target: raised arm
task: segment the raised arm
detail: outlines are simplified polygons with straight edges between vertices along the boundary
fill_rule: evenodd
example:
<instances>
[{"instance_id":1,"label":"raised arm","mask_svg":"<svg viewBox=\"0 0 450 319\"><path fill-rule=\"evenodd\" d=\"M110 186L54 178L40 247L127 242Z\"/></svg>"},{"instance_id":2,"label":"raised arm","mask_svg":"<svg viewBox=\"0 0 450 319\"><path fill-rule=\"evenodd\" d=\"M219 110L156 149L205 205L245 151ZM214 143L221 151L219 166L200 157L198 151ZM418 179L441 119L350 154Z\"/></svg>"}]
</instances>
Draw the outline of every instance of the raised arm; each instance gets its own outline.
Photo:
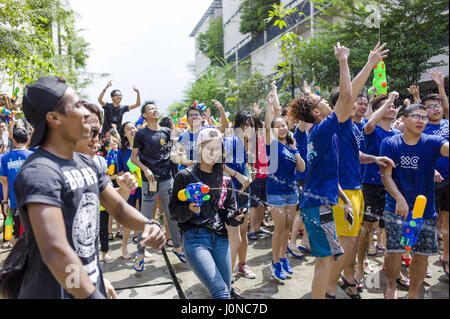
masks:
<instances>
[{"instance_id":1,"label":"raised arm","mask_svg":"<svg viewBox=\"0 0 450 319\"><path fill-rule=\"evenodd\" d=\"M368 61L364 67L360 72L354 79L352 83L352 97L349 104L353 105L359 95L364 87L371 73L375 66L377 66L379 62L383 59L387 57L388 50L384 50L386 43L385 43L380 46L380 43L378 42L374 49L369 53Z\"/></svg>"},{"instance_id":2,"label":"raised arm","mask_svg":"<svg viewBox=\"0 0 450 319\"><path fill-rule=\"evenodd\" d=\"M129 112L130 111L140 106L141 104L140 93L138 89L134 87L133 86L133 90L136 92L137 96L137 99L136 104L128 107Z\"/></svg>"},{"instance_id":3,"label":"raised arm","mask_svg":"<svg viewBox=\"0 0 450 319\"><path fill-rule=\"evenodd\" d=\"M282 109L280 104L279 99L277 92L277 88L276 81L273 81L271 84L273 95L273 110L274 118L279 117L280 117L282 113Z\"/></svg>"},{"instance_id":4,"label":"raised arm","mask_svg":"<svg viewBox=\"0 0 450 319\"><path fill-rule=\"evenodd\" d=\"M109 81L104 89L103 89L98 98L98 101L102 107L104 107L106 103L103 101L104 95L105 94L107 89L112 86L112 81Z\"/></svg>"},{"instance_id":5,"label":"raised arm","mask_svg":"<svg viewBox=\"0 0 450 319\"><path fill-rule=\"evenodd\" d=\"M352 88L348 62L349 53L349 49L343 46L338 42L334 48L335 58L339 61L340 73L340 91L339 98L336 104L334 111L340 123L346 122L350 116L353 106L350 102L352 95Z\"/></svg>"},{"instance_id":6,"label":"raised arm","mask_svg":"<svg viewBox=\"0 0 450 319\"><path fill-rule=\"evenodd\" d=\"M226 115L224 108L221 103L216 100L212 100L213 103L215 107L216 107L220 114L220 125L218 128L221 133L224 134L226 129L228 128L228 118Z\"/></svg>"},{"instance_id":7,"label":"raised arm","mask_svg":"<svg viewBox=\"0 0 450 319\"><path fill-rule=\"evenodd\" d=\"M442 100L442 106L444 113L445 118L449 119L449 105L448 98L445 91L444 78L440 71L434 70L433 69L430 73L431 77L438 87L440 97Z\"/></svg>"},{"instance_id":8,"label":"raised arm","mask_svg":"<svg viewBox=\"0 0 450 319\"><path fill-rule=\"evenodd\" d=\"M394 91L389 94L388 98L380 108L375 112L370 117L368 122L364 128L364 132L368 135L372 134L375 129L376 125L381 121L386 110L392 102L393 104L396 99L397 99L399 95L398 93Z\"/></svg>"},{"instance_id":9,"label":"raised arm","mask_svg":"<svg viewBox=\"0 0 450 319\"><path fill-rule=\"evenodd\" d=\"M267 97L267 106L265 118L265 130L266 128L265 137L265 141L266 145L270 145L272 141L272 133L271 124L274 118L274 111L273 107L274 101L274 94L272 90Z\"/></svg>"}]
</instances>

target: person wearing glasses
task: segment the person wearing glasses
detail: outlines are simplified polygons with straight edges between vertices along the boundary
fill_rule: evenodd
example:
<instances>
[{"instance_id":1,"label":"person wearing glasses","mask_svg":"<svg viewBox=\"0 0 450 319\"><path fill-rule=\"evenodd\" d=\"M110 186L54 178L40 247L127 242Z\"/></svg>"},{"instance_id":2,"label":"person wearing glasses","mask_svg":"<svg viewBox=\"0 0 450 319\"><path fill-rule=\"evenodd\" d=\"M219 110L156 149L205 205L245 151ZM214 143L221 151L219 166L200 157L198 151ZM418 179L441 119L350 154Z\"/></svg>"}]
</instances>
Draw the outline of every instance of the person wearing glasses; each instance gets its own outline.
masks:
<instances>
[{"instance_id":1,"label":"person wearing glasses","mask_svg":"<svg viewBox=\"0 0 450 319\"><path fill-rule=\"evenodd\" d=\"M312 256L317 257L312 284L311 295L313 299L324 299L330 279L330 273L333 265L333 261L343 254L343 248L337 240L335 223L333 215L332 206L337 205L339 196L345 195L340 189L339 185L338 162L338 139L337 135L340 129L340 124L347 122L352 112L353 105L350 101L352 97L352 87L348 63L349 49L337 43L334 49L334 55L339 62L340 72L340 95L333 112L325 99L314 93L301 94L291 102L289 109L288 116L312 124L308 137L308 151L307 155L308 169L300 202L301 216L304 222L309 238L310 247Z\"/></svg>"},{"instance_id":2,"label":"person wearing glasses","mask_svg":"<svg viewBox=\"0 0 450 319\"><path fill-rule=\"evenodd\" d=\"M425 96L422 102L426 109L429 121L425 128L424 133L428 134L441 136L449 141L449 105L447 96L445 91L444 78L440 72L436 70L431 70L431 77L438 87L439 94L429 94ZM444 245L443 254L441 260L444 271L448 277L449 268L448 264L449 258L448 251L449 237L449 187L449 163L448 158L443 157L439 157L436 164L436 169L439 174L438 181L435 185L435 191L436 209L438 212L441 223L441 232Z\"/></svg>"},{"instance_id":3,"label":"person wearing glasses","mask_svg":"<svg viewBox=\"0 0 450 319\"><path fill-rule=\"evenodd\" d=\"M381 179L387 191L386 198L386 203L383 215L385 221L387 244L387 250L385 256L385 263L387 283L386 299L394 299L398 298L396 289L397 279L402 263L401 253L405 252L405 247L400 244L403 230L403 221L407 219L408 213L412 210L417 196L422 195L426 197L427 201L423 217L424 223L418 237L417 242L411 249L413 255L409 270L410 281L409 290L409 299L416 299L420 297L419 293L427 271L428 256L438 255L437 224L437 213L435 205L434 180L434 173L439 156L449 157L449 142L442 136L423 134L429 119L426 108L420 104L413 104L406 108L402 116L404 127L404 134L391 136L381 143L380 155L390 157L395 164L395 168L390 164L381 168Z\"/></svg>"},{"instance_id":4,"label":"person wearing glasses","mask_svg":"<svg viewBox=\"0 0 450 319\"><path fill-rule=\"evenodd\" d=\"M139 107L141 103L140 98L140 93L138 89L134 87L133 88L137 95L137 99L136 104L129 106L123 106L120 104L122 101L122 94L120 90L112 90L111 95L112 103L106 103L102 100L108 88L112 87L112 81L109 81L99 96L98 101L102 106L104 110L104 120L101 132L102 135L104 135L111 130L113 123L118 128L120 128L122 124L123 115L127 112Z\"/></svg>"}]
</instances>

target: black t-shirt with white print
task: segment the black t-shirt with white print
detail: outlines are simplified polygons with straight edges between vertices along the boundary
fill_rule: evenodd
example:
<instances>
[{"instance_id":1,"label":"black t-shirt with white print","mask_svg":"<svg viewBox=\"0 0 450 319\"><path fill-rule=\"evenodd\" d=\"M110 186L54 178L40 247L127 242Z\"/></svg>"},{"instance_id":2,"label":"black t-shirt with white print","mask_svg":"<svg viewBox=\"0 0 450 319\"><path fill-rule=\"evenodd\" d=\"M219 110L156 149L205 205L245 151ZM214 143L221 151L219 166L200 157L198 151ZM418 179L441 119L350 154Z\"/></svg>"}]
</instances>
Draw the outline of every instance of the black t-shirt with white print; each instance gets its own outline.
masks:
<instances>
[{"instance_id":1,"label":"black t-shirt with white print","mask_svg":"<svg viewBox=\"0 0 450 319\"><path fill-rule=\"evenodd\" d=\"M105 297L106 295L98 254L99 214L100 194L108 184L108 180L91 158L82 154L74 153L73 161L62 159L42 149L38 150L26 160L15 181L14 188L17 200L17 204L24 229L24 234L30 253L27 268L18 298L63 299L70 299L74 298L59 284L43 261L32 230L28 214L27 205L31 203L40 203L61 208L63 216L68 241L72 248L80 259L91 281ZM68 275L66 284L75 287L77 283L77 270L68 267L67 271Z\"/></svg>"}]
</instances>

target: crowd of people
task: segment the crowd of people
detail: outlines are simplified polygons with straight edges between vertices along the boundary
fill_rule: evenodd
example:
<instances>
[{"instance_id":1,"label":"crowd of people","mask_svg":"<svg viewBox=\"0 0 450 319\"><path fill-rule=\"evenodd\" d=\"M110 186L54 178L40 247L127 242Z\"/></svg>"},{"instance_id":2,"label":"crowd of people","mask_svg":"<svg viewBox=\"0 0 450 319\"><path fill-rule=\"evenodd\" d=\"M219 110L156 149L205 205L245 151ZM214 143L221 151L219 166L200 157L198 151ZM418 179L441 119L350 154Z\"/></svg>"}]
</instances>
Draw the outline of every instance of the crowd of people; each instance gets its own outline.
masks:
<instances>
[{"instance_id":1,"label":"crowd of people","mask_svg":"<svg viewBox=\"0 0 450 319\"><path fill-rule=\"evenodd\" d=\"M420 96L420 87L413 85L408 89L414 99L401 101L398 93L365 95L364 89L373 70L390 53L385 44L378 43L368 55L367 63L355 78L351 79L348 62L350 50L338 42L333 51L340 69L339 86L331 92L329 101L305 82L300 94L284 107L280 104L275 81L265 101L266 109L255 103L251 111L238 111L231 123L222 104L214 99L211 103L221 116L218 122L196 102L185 114L187 126L180 119L162 118L155 101L141 102L138 88L136 105L123 106L121 90L111 90L111 103L104 103L104 96L113 83L109 82L98 98L100 106L81 100L73 89L59 77L43 77L26 87L19 117L15 101L4 95L0 103L13 114L0 122L2 133L0 179L2 186L3 225L10 215L14 222L13 239L3 240L2 249L12 249L3 269L14 256L24 255L23 274L13 293L3 297L26 298L103 298L116 296L111 283L103 277L100 262L115 262L108 253L110 240L117 236L122 239L122 259L133 259L134 272L143 272L146 258L152 258L146 247L159 249L167 244L181 263L186 263L215 299L241 298L232 287L234 271L251 280L257 276L247 263L248 243L270 233L272 240L272 261L268 265L274 278L283 282L294 272L288 258L302 258L307 250L316 260L310 295L315 299L335 299L337 286L353 299L360 299L365 275L371 271L368 257L385 250L384 266L387 280L386 299L397 299L397 283L409 289L409 298L419 298L420 287L428 273L428 257L439 254L438 236L444 240L442 266L448 277L448 158L449 154L448 133L449 106L442 74L434 69L431 76L439 92ZM426 196L423 224L415 245L409 251L402 242L403 226L419 195ZM198 202L179 195L196 182L209 187L208 200ZM67 265L79 267L79 285L72 285L67 280ZM141 106L141 119L135 123L123 121L123 114ZM131 256L127 247L130 237L137 244L136 256ZM270 212L273 234L267 230L266 211ZM410 269L405 277L400 270L403 261ZM303 233L301 245L297 244L299 233ZM375 246L373 239L374 230L378 238ZM1 274L7 280L8 270ZM116 235L112 230L115 219Z\"/></svg>"}]
</instances>

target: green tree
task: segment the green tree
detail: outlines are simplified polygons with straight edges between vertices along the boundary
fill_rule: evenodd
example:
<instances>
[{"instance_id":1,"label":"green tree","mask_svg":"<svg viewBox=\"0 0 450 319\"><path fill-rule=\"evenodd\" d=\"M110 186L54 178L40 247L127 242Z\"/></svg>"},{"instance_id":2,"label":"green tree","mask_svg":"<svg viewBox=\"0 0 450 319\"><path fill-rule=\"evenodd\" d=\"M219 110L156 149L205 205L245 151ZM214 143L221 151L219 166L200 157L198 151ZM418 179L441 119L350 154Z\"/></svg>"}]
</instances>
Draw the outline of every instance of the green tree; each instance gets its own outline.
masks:
<instances>
[{"instance_id":1,"label":"green tree","mask_svg":"<svg viewBox=\"0 0 450 319\"><path fill-rule=\"evenodd\" d=\"M75 23L76 13L64 8L59 0L0 0L0 69L11 86L24 86L41 76L53 74L64 77L75 89L85 88L95 77L101 77L105 75L90 74L85 71L86 62L88 58L88 44L79 34L80 30L76 30ZM55 44L52 39L56 39Z\"/></svg>"},{"instance_id":2,"label":"green tree","mask_svg":"<svg viewBox=\"0 0 450 319\"><path fill-rule=\"evenodd\" d=\"M425 1L411 0L400 0L394 1L386 0L362 1L338 0L326 1L331 5L325 5L325 1L319 0L313 0L315 7L321 11L321 15L316 15L315 22L315 33L313 38L306 40L291 32L282 39L281 50L282 59L279 65L278 77L293 78L296 86L302 77L328 91L337 86L339 79L339 69L333 54L333 47L338 41L350 49L349 65L352 76L356 75L366 62L368 54L378 41L387 42L390 50L389 57L385 60L387 71L389 91L395 90L403 94L407 94L406 88L419 81L421 74L427 69L438 66L443 65L443 61L430 63L429 58L449 52L444 48L448 46L448 0Z\"/></svg>"},{"instance_id":3,"label":"green tree","mask_svg":"<svg viewBox=\"0 0 450 319\"><path fill-rule=\"evenodd\" d=\"M240 32L243 34L252 33L250 34L255 35L259 32L266 30L270 26L271 20L268 20L269 12L272 8L273 3L278 4L280 3L280 1L268 0L243 0L240 6L241 17Z\"/></svg>"},{"instance_id":4,"label":"green tree","mask_svg":"<svg viewBox=\"0 0 450 319\"><path fill-rule=\"evenodd\" d=\"M222 17L211 19L208 30L204 33L199 35L198 40L198 44L199 50L211 60L211 64L215 65L219 65L221 61L224 57L223 23Z\"/></svg>"}]
</instances>

